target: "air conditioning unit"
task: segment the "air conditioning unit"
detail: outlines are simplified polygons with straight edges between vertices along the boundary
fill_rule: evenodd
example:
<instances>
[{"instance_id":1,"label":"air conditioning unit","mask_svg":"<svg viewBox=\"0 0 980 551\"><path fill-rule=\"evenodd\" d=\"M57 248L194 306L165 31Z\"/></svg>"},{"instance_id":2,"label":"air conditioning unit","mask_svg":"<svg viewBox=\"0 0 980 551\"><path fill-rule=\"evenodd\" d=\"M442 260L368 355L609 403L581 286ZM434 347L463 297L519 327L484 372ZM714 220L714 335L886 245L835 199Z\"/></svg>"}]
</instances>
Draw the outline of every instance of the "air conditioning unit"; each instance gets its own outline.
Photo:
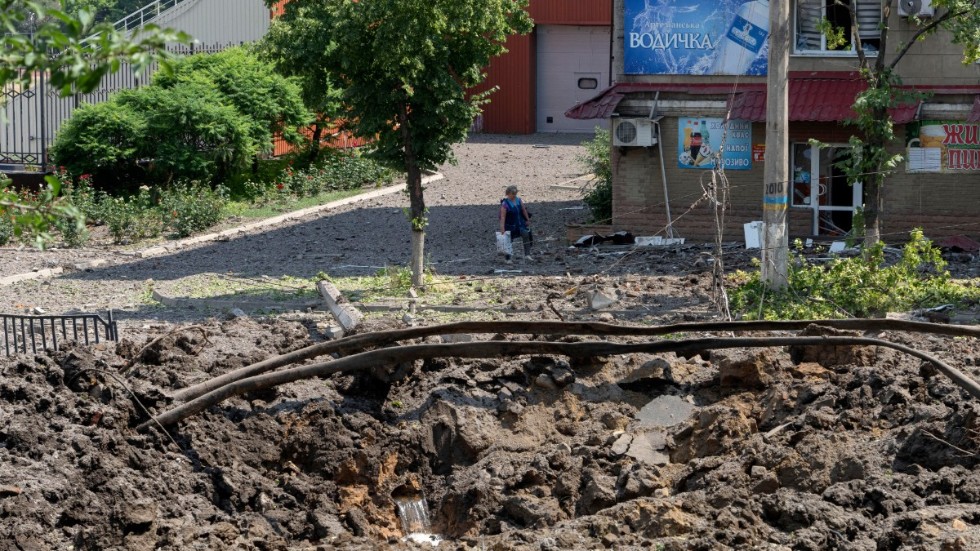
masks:
<instances>
[{"instance_id":1,"label":"air conditioning unit","mask_svg":"<svg viewBox=\"0 0 980 551\"><path fill-rule=\"evenodd\" d=\"M933 17L935 12L931 0L899 0L898 5L898 12L901 17L917 17L922 18Z\"/></svg>"},{"instance_id":2,"label":"air conditioning unit","mask_svg":"<svg viewBox=\"0 0 980 551\"><path fill-rule=\"evenodd\" d=\"M624 146L647 147L657 144L657 136L655 135L653 121L646 118L613 118L613 145L618 146Z\"/></svg>"}]
</instances>

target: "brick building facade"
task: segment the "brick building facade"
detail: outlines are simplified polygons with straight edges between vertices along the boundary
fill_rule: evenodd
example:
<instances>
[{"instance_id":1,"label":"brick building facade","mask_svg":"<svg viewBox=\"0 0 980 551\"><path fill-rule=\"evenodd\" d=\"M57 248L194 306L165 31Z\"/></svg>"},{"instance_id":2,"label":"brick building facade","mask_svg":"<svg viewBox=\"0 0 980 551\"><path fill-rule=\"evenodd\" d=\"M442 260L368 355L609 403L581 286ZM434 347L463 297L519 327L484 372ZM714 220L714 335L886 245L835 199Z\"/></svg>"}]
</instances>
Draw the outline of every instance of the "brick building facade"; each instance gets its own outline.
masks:
<instances>
[{"instance_id":1,"label":"brick building facade","mask_svg":"<svg viewBox=\"0 0 980 551\"><path fill-rule=\"evenodd\" d=\"M569 110L567 116L582 118L611 118L611 128L653 120L653 146L643 142L613 148L613 228L641 235L667 234L669 208L674 235L691 239L710 239L715 233L714 209L704 197L703 187L711 184L710 154L699 165L698 152L715 153L723 133L726 137L725 172L732 190L726 222L726 239L741 239L743 223L762 219L765 112L766 49L746 50L745 43L764 41L768 29L750 33L769 3L764 0L739 0L721 32L714 33L710 23L721 8L698 20L694 6L672 18L668 10L705 4L678 0L670 8L644 0L616 0L614 4L613 86ZM980 235L980 64L963 65L962 50L941 33L915 44L897 67L905 85L928 93L925 99L892 108L897 137L889 149L909 158L886 180L881 232L886 240L900 241L912 227L923 227L929 237L955 234ZM790 59L790 139L791 181L788 185L790 236L839 236L851 228L854 212L864 203L861 183L852 186L834 165L851 151L846 146L854 130L843 122L853 114L850 107L863 85L857 73L858 59L849 44L831 50L819 33L813 35L809 18L829 16L830 0L798 0L793 2L793 46ZM875 49L879 0L856 0L861 42L869 50ZM915 21L899 15L897 3L892 4L889 43L898 44L910 38L917 27ZM823 148L810 144L813 139L832 146ZM736 50L743 59L731 57Z\"/></svg>"}]
</instances>

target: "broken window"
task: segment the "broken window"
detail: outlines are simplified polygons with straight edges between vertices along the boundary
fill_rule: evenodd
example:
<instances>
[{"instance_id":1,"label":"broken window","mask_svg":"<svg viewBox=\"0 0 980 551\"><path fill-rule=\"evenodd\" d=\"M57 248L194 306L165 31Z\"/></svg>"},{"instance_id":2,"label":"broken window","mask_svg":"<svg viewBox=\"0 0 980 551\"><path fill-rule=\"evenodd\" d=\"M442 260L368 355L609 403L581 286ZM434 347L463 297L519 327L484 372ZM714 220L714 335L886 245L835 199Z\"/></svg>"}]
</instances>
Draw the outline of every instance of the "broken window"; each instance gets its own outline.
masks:
<instances>
[{"instance_id":1,"label":"broken window","mask_svg":"<svg viewBox=\"0 0 980 551\"><path fill-rule=\"evenodd\" d=\"M881 4L880 0L797 0L796 5L796 29L795 54L818 53L830 53L855 54L851 29L852 19L849 5L851 1L856 1L856 12L858 27L858 35L866 54L876 55L880 42ZM827 28L829 33L822 32Z\"/></svg>"}]
</instances>

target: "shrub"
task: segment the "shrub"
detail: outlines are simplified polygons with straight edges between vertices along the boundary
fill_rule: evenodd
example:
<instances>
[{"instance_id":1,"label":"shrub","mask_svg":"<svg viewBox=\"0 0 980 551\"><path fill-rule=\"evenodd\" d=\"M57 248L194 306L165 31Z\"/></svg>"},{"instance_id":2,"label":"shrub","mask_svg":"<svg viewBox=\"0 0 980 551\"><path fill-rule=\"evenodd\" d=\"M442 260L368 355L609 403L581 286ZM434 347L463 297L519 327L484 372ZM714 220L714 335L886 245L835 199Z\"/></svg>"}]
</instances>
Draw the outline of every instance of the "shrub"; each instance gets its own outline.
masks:
<instances>
[{"instance_id":1,"label":"shrub","mask_svg":"<svg viewBox=\"0 0 980 551\"><path fill-rule=\"evenodd\" d=\"M4 246L10 242L14 236L14 228L12 220L8 217L4 211L0 211L0 246Z\"/></svg>"},{"instance_id":2,"label":"shrub","mask_svg":"<svg viewBox=\"0 0 980 551\"><path fill-rule=\"evenodd\" d=\"M154 76L153 85L165 88L172 88L181 84L204 80L213 84L225 104L231 105L246 118L249 128L249 133L259 152L266 153L271 151L273 134L279 132L289 141L296 143L301 139L295 128L306 124L313 118L304 105L299 86L293 82L277 73L273 64L263 61L244 47L235 47L213 54L201 54L185 57L175 64L171 72L159 72Z\"/></svg>"},{"instance_id":3,"label":"shrub","mask_svg":"<svg viewBox=\"0 0 980 551\"><path fill-rule=\"evenodd\" d=\"M97 190L92 187L93 177L89 174L83 174L74 181L67 172L62 172L59 176L62 182L62 193L69 202L81 212L86 221L94 223L104 223L103 205L109 200L108 194L101 190Z\"/></svg>"},{"instance_id":4,"label":"shrub","mask_svg":"<svg viewBox=\"0 0 980 551\"><path fill-rule=\"evenodd\" d=\"M394 172L356 151L342 151L330 150L314 164L305 168L295 169L290 165L283 169L278 178L267 183L250 181L245 182L241 187L242 195L255 202L284 201L290 194L297 197L312 196L326 192L353 190L369 185L388 185L394 178Z\"/></svg>"},{"instance_id":5,"label":"shrub","mask_svg":"<svg viewBox=\"0 0 980 551\"><path fill-rule=\"evenodd\" d=\"M167 89L151 86L137 90L120 92L114 100L143 114L146 119L146 133L141 149L143 156L149 159L148 174L158 183L166 184L175 180L194 180L220 182L235 172L244 168L256 152L256 146L250 135L250 125L246 118L233 107L224 103L222 95L213 86L202 80L179 84Z\"/></svg>"},{"instance_id":6,"label":"shrub","mask_svg":"<svg viewBox=\"0 0 980 551\"><path fill-rule=\"evenodd\" d=\"M166 222L167 227L175 237L186 237L195 232L209 228L219 222L222 216L222 210L227 200L226 190L220 186L214 191L208 186L195 181L187 184L179 184L168 190L163 196L159 207Z\"/></svg>"},{"instance_id":7,"label":"shrub","mask_svg":"<svg viewBox=\"0 0 980 551\"><path fill-rule=\"evenodd\" d=\"M155 206L149 188L143 186L138 194L128 197L106 197L101 206L101 212L108 230L116 243L132 242L140 240L159 236L162 232L164 227L163 218L159 210Z\"/></svg>"},{"instance_id":8,"label":"shrub","mask_svg":"<svg viewBox=\"0 0 980 551\"><path fill-rule=\"evenodd\" d=\"M91 174L105 189L125 189L142 178L142 170L136 163L146 149L146 119L130 105L111 100L100 104L85 105L74 111L73 116L65 122L58 134L51 150L52 159L73 174Z\"/></svg>"},{"instance_id":9,"label":"shrub","mask_svg":"<svg viewBox=\"0 0 980 551\"><path fill-rule=\"evenodd\" d=\"M595 138L583 143L586 148L586 153L577 157L577 161L589 172L594 174L594 178L584 191L583 200L590 209L592 223L609 223L612 218L612 175L610 155L611 151L611 135L608 130L598 127L595 131Z\"/></svg>"},{"instance_id":10,"label":"shrub","mask_svg":"<svg viewBox=\"0 0 980 551\"><path fill-rule=\"evenodd\" d=\"M741 312L745 319L802 319L881 316L890 311L899 311L980 299L980 289L963 286L952 281L939 251L919 230L914 230L897 263L885 266L884 245L880 244L859 257L836 259L825 265L812 263L797 252L790 263L787 289L778 292L768 288L761 280L761 274L757 271L750 274L740 271L733 277L739 286L730 293L732 310ZM798 250L803 246L797 241Z\"/></svg>"},{"instance_id":11,"label":"shrub","mask_svg":"<svg viewBox=\"0 0 980 551\"><path fill-rule=\"evenodd\" d=\"M62 237L64 247L73 248L81 247L88 242L90 235L82 219L76 219L58 218L54 224Z\"/></svg>"}]
</instances>

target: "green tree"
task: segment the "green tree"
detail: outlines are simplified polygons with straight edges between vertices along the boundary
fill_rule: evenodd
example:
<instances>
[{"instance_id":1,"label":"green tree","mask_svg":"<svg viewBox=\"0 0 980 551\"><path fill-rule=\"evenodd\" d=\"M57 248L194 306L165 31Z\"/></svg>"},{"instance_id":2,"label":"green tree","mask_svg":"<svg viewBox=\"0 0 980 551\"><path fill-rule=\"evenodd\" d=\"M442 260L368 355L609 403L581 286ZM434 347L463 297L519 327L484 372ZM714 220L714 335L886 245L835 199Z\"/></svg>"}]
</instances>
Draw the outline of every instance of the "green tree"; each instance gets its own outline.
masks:
<instances>
[{"instance_id":1,"label":"green tree","mask_svg":"<svg viewBox=\"0 0 980 551\"><path fill-rule=\"evenodd\" d=\"M258 52L265 58L274 63L280 73L297 79L301 87L303 100L308 109L315 114L310 142L309 159L312 163L319 155L321 139L325 130L338 123L343 114L342 97L343 90L336 85L331 73L330 58L324 54L332 50L332 36L328 27L330 19L322 16L326 6L313 2L293 2L283 13L272 22L268 31L258 45Z\"/></svg>"},{"instance_id":2,"label":"green tree","mask_svg":"<svg viewBox=\"0 0 980 551\"><path fill-rule=\"evenodd\" d=\"M13 84L25 89L32 84L32 76L38 73L47 74L53 87L66 95L75 91L88 92L95 88L107 73L119 70L124 60L140 70L156 59L165 58L165 47L168 42L185 42L190 39L186 35L149 26L132 35L119 34L109 24L96 24L92 13L84 10L75 15L69 14L64 0L54 8L32 0L0 0L0 73L0 87ZM11 221L17 234L30 229L38 236L38 243L42 245L47 236L45 230L53 220L61 216L70 216L82 223L77 211L56 198L61 186L56 178L50 178L42 201L26 205L0 181L0 218Z\"/></svg>"},{"instance_id":3,"label":"green tree","mask_svg":"<svg viewBox=\"0 0 980 551\"><path fill-rule=\"evenodd\" d=\"M315 20L331 40L324 49L308 52L326 68L329 78L344 88L345 117L357 135L374 140L374 156L381 162L406 172L410 205L408 213L412 230L412 285L423 286L424 231L428 221L421 174L453 159L451 145L463 141L487 94L471 94L469 90L483 81L489 60L505 51L503 44L509 35L529 32L532 26L523 0L294 0L285 5L286 17L292 10L303 10L305 21Z\"/></svg>"},{"instance_id":4,"label":"green tree","mask_svg":"<svg viewBox=\"0 0 980 551\"><path fill-rule=\"evenodd\" d=\"M892 51L888 47L889 28L887 24L893 3L887 0L881 2L882 19L880 44L876 55L869 55L859 38L855 1L835 0L838 5L847 6L850 11L852 24L849 32L858 56L861 73L867 84L867 89L856 97L853 108L857 116L853 122L862 135L850 138L851 161L843 166L851 182L863 181L866 198L863 213L865 229L865 245L869 248L880 241L880 220L883 203L883 187L886 177L894 171L902 159L902 155L893 155L885 147L895 138L894 121L888 111L889 107L914 99L913 95L899 88L901 81L898 66L914 44L941 30L947 33L951 40L964 48L964 63L973 63L980 59L980 3L976 0L931 0L937 14L932 19L916 21L920 26L909 41ZM835 34L833 29L825 29L829 38Z\"/></svg>"}]
</instances>

